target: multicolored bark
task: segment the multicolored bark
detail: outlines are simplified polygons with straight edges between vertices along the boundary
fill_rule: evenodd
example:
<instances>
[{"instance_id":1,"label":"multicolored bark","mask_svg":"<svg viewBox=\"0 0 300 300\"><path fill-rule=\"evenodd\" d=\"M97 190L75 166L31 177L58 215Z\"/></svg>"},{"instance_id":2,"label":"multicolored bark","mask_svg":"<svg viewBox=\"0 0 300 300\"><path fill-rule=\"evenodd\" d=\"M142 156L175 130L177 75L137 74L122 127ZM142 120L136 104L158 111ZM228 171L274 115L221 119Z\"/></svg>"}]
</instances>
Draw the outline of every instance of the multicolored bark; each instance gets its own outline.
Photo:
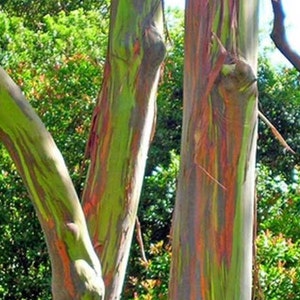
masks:
<instances>
[{"instance_id":1,"label":"multicolored bark","mask_svg":"<svg viewBox=\"0 0 300 300\"><path fill-rule=\"evenodd\" d=\"M47 244L51 260L52 272L52 285L53 299L63 300L74 299L101 299L104 294L104 286L102 281L100 264L90 240L83 212L63 159L52 138L21 92L18 87L4 71L0 68L0 139L7 148L17 167L30 194L46 237Z\"/></svg>"},{"instance_id":2,"label":"multicolored bark","mask_svg":"<svg viewBox=\"0 0 300 300\"><path fill-rule=\"evenodd\" d=\"M170 299L251 299L252 238L254 207L254 179L257 114L257 89L255 80L257 24L257 1L222 0L222 1L191 0L186 2L186 21L184 87L184 108L181 165L173 223L173 246L170 289Z\"/></svg>"},{"instance_id":3,"label":"multicolored bark","mask_svg":"<svg viewBox=\"0 0 300 300\"><path fill-rule=\"evenodd\" d=\"M106 299L119 299L125 274L135 221L149 145L154 124L156 91L159 77L159 67L165 56L165 48L162 36L163 28L162 6L159 0L132 1L122 0L114 0L111 5L109 44L104 74L104 80L94 113L87 152L91 162L83 195L83 206L93 244L100 258L103 269L103 275L106 288Z\"/></svg>"}]
</instances>

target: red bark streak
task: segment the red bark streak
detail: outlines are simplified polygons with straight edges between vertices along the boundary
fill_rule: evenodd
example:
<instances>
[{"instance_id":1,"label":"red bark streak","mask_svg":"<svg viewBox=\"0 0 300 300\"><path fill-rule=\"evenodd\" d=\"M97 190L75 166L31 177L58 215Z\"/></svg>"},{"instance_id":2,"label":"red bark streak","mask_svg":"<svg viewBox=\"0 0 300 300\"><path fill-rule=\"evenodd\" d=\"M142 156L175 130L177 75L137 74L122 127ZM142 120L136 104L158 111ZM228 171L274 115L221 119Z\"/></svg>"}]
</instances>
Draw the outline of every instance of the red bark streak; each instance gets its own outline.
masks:
<instances>
[{"instance_id":1,"label":"red bark streak","mask_svg":"<svg viewBox=\"0 0 300 300\"><path fill-rule=\"evenodd\" d=\"M51 218L49 218L46 222L47 225L44 225L48 228L49 228L50 231L54 229L55 225L55 223L53 219Z\"/></svg>"},{"instance_id":2,"label":"red bark streak","mask_svg":"<svg viewBox=\"0 0 300 300\"><path fill-rule=\"evenodd\" d=\"M75 299L76 294L74 285L72 281L72 277L70 263L70 258L69 256L64 242L59 239L57 239L53 242L55 243L55 247L57 251L57 256L60 260L62 262L61 265L63 273L63 277L64 283L63 285L68 292L69 296Z\"/></svg>"},{"instance_id":3,"label":"red bark streak","mask_svg":"<svg viewBox=\"0 0 300 300\"><path fill-rule=\"evenodd\" d=\"M247 173L246 161L249 159L245 143L250 145L252 137L247 128L254 128L255 122L252 122L251 108L255 109L255 95L244 85L243 68L243 64L239 64L240 69L232 73L229 67L223 79L223 64L239 63L237 55L242 52L239 46L238 24L241 20L239 0L219 1L192 0L187 2L186 18L184 108L183 133L181 151L181 166L173 225L173 258L171 272L170 299L219 299L221 295L237 296L239 284L243 285L241 276L248 272L243 273L243 246L237 248L238 243L244 241L244 228L248 228L242 220L240 209L249 199L243 195L243 178ZM231 285L233 272L239 277L235 283ZM212 30L216 33L212 41ZM243 23L243 29L248 27ZM243 34L248 35L247 31Z\"/></svg>"},{"instance_id":4,"label":"red bark streak","mask_svg":"<svg viewBox=\"0 0 300 300\"><path fill-rule=\"evenodd\" d=\"M134 44L133 51L135 57L140 55L140 52L141 48L140 43L138 39L137 38Z\"/></svg>"},{"instance_id":5,"label":"red bark streak","mask_svg":"<svg viewBox=\"0 0 300 300\"><path fill-rule=\"evenodd\" d=\"M96 195L92 195L87 203L86 201L83 208L83 209L85 216L89 216L91 212L92 213L93 213L98 202L98 197ZM91 181L93 181L90 178L88 179ZM91 182L87 184L92 184L92 182Z\"/></svg>"},{"instance_id":6,"label":"red bark streak","mask_svg":"<svg viewBox=\"0 0 300 300\"><path fill-rule=\"evenodd\" d=\"M99 133L97 129L98 124L100 115L107 115L108 109L108 79L110 78L111 70L109 62L106 62L104 69L104 73L103 75L104 80L102 85L102 89L98 97L98 100L94 110L93 113L89 138L87 144L85 152L85 158L91 158L91 155L95 155L95 152L99 143L99 139L100 139ZM101 111L106 110L104 114ZM106 105L103 104L106 103Z\"/></svg>"},{"instance_id":7,"label":"red bark streak","mask_svg":"<svg viewBox=\"0 0 300 300\"><path fill-rule=\"evenodd\" d=\"M99 199L101 199L105 189L107 178L103 176L101 178L101 183L97 175L101 169L101 174L106 174L107 170L107 158L109 155L112 131L112 127L110 103L108 99L108 77L103 84L102 92L100 93L97 104L94 110L93 122L90 133L90 137L87 145L89 154L91 159L91 163L89 171L89 174L83 196L83 209L86 217L93 215L96 210L97 205L99 205ZM109 68L106 68L106 74L109 74ZM102 162L99 167L96 162Z\"/></svg>"},{"instance_id":8,"label":"red bark streak","mask_svg":"<svg viewBox=\"0 0 300 300\"><path fill-rule=\"evenodd\" d=\"M146 13L143 17L139 14L128 17L134 10L123 10L122 2L112 2L111 15L111 22L110 43L107 60L113 66L112 73L108 70L104 75L103 88L99 96L94 122L91 132L91 142L90 146L91 160L87 183L84 190L83 201L84 211L90 225L90 232L93 237L94 245L103 265L103 274L107 290L106 298L111 299L116 299L120 297L120 292L131 239L138 202L151 131L154 100L153 96L157 85L157 72L166 52L160 32L163 28L155 28L161 15L159 11L160 4L158 1L157 11L149 11L149 3L141 1L130 5L139 7L140 12ZM118 41L125 41L125 50L122 44ZM116 40L116 29L119 36ZM155 17L155 22L151 19Z\"/></svg>"},{"instance_id":9,"label":"red bark streak","mask_svg":"<svg viewBox=\"0 0 300 300\"><path fill-rule=\"evenodd\" d=\"M221 47L220 50L220 55L219 53L218 58L215 64L212 68L211 72L209 73L207 85L206 90L203 97L203 101L205 101L208 97L211 92L214 85L224 63L227 55L225 48L223 48L219 41L217 37L216 38L218 42Z\"/></svg>"},{"instance_id":10,"label":"red bark streak","mask_svg":"<svg viewBox=\"0 0 300 300\"><path fill-rule=\"evenodd\" d=\"M243 139L244 119L242 108L242 103L240 103L241 99L236 99L234 94L229 94L220 84L219 89L222 98L225 104L223 121L222 125L222 139L221 156L219 163L222 169L222 173L224 174L224 184L227 188L227 191L224 195L225 209L224 213L225 227L221 228L219 233L220 239L219 266L225 260L227 267L230 267L232 255L233 233L234 216L236 215L236 204L241 196L237 194L237 190L235 190L235 183L238 182L237 173L237 169L242 149L241 143Z\"/></svg>"}]
</instances>

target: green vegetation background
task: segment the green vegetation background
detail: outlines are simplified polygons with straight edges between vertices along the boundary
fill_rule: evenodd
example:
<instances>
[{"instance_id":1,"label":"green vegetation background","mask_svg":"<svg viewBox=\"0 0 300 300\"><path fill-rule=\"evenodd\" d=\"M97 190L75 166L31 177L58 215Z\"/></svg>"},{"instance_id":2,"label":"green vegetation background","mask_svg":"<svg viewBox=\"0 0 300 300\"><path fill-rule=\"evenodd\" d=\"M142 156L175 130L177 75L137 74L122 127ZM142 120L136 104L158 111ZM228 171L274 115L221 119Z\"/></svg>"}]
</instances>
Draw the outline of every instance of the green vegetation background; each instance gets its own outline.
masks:
<instances>
[{"instance_id":1,"label":"green vegetation background","mask_svg":"<svg viewBox=\"0 0 300 300\"><path fill-rule=\"evenodd\" d=\"M86 172L80 171L93 108L101 83L107 43L108 21L108 9L106 1L84 1L85 7L80 6L81 1L64 1L64 8L51 1L43 7L30 6L30 1L3 1L4 12L0 12L0 64L18 84L53 136L65 159L77 190L80 195ZM166 299L171 248L169 237L179 161L183 88L183 12L174 10L167 12L168 28L171 39L168 43L168 54L160 84L158 98L158 118L156 134L150 150L139 213L147 261L143 260L139 244L134 236L123 299ZM256 243L257 259L254 270L255 299L300 299L300 202L299 155L293 156L284 151L265 124L259 122L259 133L257 168L258 234ZM4 148L0 146L0 299L51 299L51 273L48 256L42 232L29 197L15 168ZM300 136L300 75L293 69L274 67L266 57L260 57L258 80L260 95L260 109L283 135L294 150L299 154Z\"/></svg>"}]
</instances>

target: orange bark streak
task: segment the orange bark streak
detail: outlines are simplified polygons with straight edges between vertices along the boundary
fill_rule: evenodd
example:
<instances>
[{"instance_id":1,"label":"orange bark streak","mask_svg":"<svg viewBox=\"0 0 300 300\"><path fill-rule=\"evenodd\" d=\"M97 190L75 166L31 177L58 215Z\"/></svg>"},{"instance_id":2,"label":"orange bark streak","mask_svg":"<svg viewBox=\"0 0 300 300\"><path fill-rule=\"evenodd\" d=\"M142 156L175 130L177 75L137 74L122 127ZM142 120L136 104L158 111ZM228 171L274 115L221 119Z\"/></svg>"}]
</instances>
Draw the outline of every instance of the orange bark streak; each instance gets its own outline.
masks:
<instances>
[{"instance_id":1,"label":"orange bark streak","mask_svg":"<svg viewBox=\"0 0 300 300\"><path fill-rule=\"evenodd\" d=\"M133 53L134 51L134 56L139 56L140 54L140 43L138 39L137 39L134 44Z\"/></svg>"},{"instance_id":2,"label":"orange bark streak","mask_svg":"<svg viewBox=\"0 0 300 300\"><path fill-rule=\"evenodd\" d=\"M64 285L69 295L75 299L76 294L74 285L72 281L72 277L70 263L70 258L69 256L65 245L64 242L59 239L58 238L55 242L55 246L57 250L58 254L58 256L62 262L63 275L64 281Z\"/></svg>"}]
</instances>

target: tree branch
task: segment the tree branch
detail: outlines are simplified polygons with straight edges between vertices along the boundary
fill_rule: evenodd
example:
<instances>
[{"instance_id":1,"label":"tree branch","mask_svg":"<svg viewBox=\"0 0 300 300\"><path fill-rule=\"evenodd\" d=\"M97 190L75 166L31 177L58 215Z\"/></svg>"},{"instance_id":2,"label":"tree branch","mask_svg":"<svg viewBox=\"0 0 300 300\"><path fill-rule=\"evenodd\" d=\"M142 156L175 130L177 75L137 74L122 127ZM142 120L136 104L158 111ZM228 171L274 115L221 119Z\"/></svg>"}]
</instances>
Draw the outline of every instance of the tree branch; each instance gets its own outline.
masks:
<instances>
[{"instance_id":1,"label":"tree branch","mask_svg":"<svg viewBox=\"0 0 300 300\"><path fill-rule=\"evenodd\" d=\"M286 38L286 33L284 23L285 15L283 11L282 2L281 0L271 0L272 5L273 9L274 15L273 29L270 35L273 41L276 46L280 51L291 63L300 73L300 57L290 46Z\"/></svg>"},{"instance_id":2,"label":"tree branch","mask_svg":"<svg viewBox=\"0 0 300 300\"><path fill-rule=\"evenodd\" d=\"M0 66L0 141L4 144L13 160L29 192L45 235L52 266L52 284L53 300L86 299L101 299L104 294L104 284L102 280L100 263L92 246L81 206L64 161L50 134L25 98L19 88Z\"/></svg>"},{"instance_id":3,"label":"tree branch","mask_svg":"<svg viewBox=\"0 0 300 300\"><path fill-rule=\"evenodd\" d=\"M144 246L142 235L141 226L138 217L136 217L136 236L138 243L140 247L141 254L143 262L148 265L148 261L146 257Z\"/></svg>"},{"instance_id":4,"label":"tree branch","mask_svg":"<svg viewBox=\"0 0 300 300\"><path fill-rule=\"evenodd\" d=\"M279 132L276 128L264 115L261 111L258 111L258 115L262 120L271 130L274 135L279 141L280 143L285 149L293 154L296 154L294 150L290 147L286 141Z\"/></svg>"}]
</instances>

